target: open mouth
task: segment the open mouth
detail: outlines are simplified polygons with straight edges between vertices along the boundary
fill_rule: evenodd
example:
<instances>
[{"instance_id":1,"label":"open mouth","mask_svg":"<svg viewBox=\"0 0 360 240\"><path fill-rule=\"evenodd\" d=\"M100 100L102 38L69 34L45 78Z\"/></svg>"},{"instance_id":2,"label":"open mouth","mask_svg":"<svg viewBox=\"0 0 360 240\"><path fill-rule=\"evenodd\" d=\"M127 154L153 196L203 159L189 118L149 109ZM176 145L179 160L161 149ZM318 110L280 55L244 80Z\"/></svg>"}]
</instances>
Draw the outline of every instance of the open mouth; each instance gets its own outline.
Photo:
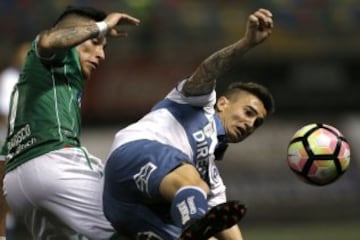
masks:
<instances>
[{"instance_id":1,"label":"open mouth","mask_svg":"<svg viewBox=\"0 0 360 240\"><path fill-rule=\"evenodd\" d=\"M89 62L89 66L90 65L92 69L96 69L98 66L98 64L94 62Z\"/></svg>"},{"instance_id":2,"label":"open mouth","mask_svg":"<svg viewBox=\"0 0 360 240\"><path fill-rule=\"evenodd\" d=\"M246 133L245 129L242 128L242 127L238 127L236 128L237 130L238 135L240 138L246 135Z\"/></svg>"}]
</instances>

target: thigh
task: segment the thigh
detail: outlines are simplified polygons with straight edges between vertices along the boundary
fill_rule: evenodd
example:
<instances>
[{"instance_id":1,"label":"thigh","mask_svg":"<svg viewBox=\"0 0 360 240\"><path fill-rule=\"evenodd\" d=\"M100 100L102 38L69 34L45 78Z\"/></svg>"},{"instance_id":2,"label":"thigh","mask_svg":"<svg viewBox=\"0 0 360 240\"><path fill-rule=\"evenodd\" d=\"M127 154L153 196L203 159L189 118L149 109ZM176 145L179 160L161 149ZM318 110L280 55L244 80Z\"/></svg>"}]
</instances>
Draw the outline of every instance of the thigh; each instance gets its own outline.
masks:
<instances>
[{"instance_id":1,"label":"thigh","mask_svg":"<svg viewBox=\"0 0 360 240\"><path fill-rule=\"evenodd\" d=\"M161 181L167 174L187 160L188 158L185 154L172 147L155 141L141 140L124 145L114 151L110 156L106 163L105 172L105 180L103 196L104 211L106 216L119 232L128 231L145 234L147 231L158 235L163 239L173 239L179 233L172 228L178 229L171 224L166 218L166 214L169 215L169 207L163 207L166 213L161 214L149 204L148 206L143 203L156 203L164 202L164 199L159 192L159 186Z\"/></svg>"},{"instance_id":2,"label":"thigh","mask_svg":"<svg viewBox=\"0 0 360 240\"><path fill-rule=\"evenodd\" d=\"M166 175L184 162L188 160L188 156L174 147L160 143L156 141L145 140L141 140L128 143L113 151L106 163L105 172L105 180L104 195L110 195L115 198L125 201L132 201L135 199L140 199L163 200L163 198L159 192L159 186L162 180Z\"/></svg>"},{"instance_id":3,"label":"thigh","mask_svg":"<svg viewBox=\"0 0 360 240\"><path fill-rule=\"evenodd\" d=\"M23 218L25 221L26 227L33 239L42 240L42 239L47 240L47 239L58 240L88 240L82 234L78 233L63 222L56 216L51 213L51 212L44 209L31 208L23 214Z\"/></svg>"},{"instance_id":4,"label":"thigh","mask_svg":"<svg viewBox=\"0 0 360 240\"><path fill-rule=\"evenodd\" d=\"M29 212L34 215L34 218L28 218L31 226L37 226L39 221L45 216L48 221L60 226L65 225L76 232L80 233L85 236L92 237L96 239L105 239L110 237L113 233L113 229L105 217L102 210L102 194L103 180L102 175L98 168L91 164L92 159L90 155L86 157L82 150L74 148L68 148L52 152L31 160L15 169L14 173L21 188L10 190L10 185L8 190L11 201L23 201L15 204L10 204L17 213ZM18 198L24 200L16 200L15 196L21 196ZM34 213L34 208L38 211ZM33 227L35 230L40 228Z\"/></svg>"}]
</instances>

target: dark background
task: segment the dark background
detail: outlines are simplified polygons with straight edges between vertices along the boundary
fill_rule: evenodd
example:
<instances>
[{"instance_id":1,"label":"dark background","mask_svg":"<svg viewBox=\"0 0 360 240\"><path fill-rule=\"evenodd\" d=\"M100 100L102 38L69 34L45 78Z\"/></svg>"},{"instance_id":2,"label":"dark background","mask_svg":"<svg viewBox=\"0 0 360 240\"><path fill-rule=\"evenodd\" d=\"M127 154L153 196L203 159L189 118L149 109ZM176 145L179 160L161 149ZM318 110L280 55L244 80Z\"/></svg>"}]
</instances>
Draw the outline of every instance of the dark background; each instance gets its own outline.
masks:
<instances>
[{"instance_id":1,"label":"dark background","mask_svg":"<svg viewBox=\"0 0 360 240\"><path fill-rule=\"evenodd\" d=\"M243 223L243 231L246 239L297 239L358 240L360 235L360 184L359 169L360 119L359 105L360 73L360 2L356 0L329 1L321 0L268 0L239 1L231 0L146 0L90 1L0 0L1 31L0 46L0 69L5 68L17 43L26 40L32 40L40 30L49 28L66 5L71 4L96 6L107 11L123 11L141 19L141 26L135 29L129 29L129 38L110 40L107 52L107 60L87 85L87 90L83 102L83 141L90 151L105 159L114 133L130 122L136 120L149 110L152 105L163 97L178 81L191 74L200 62L214 51L237 40L243 35L247 16L261 6L273 12L275 28L270 39L249 53L218 81L218 92L232 81L254 81L266 85L275 95L277 112L261 129L242 144L231 146L224 162L219 164L228 187L229 198L240 199L249 204L249 212ZM286 162L286 148L291 137L297 129L310 122L324 122L337 127L350 142L352 158L349 171L336 182L325 187L314 187L299 181L288 168Z\"/></svg>"}]
</instances>

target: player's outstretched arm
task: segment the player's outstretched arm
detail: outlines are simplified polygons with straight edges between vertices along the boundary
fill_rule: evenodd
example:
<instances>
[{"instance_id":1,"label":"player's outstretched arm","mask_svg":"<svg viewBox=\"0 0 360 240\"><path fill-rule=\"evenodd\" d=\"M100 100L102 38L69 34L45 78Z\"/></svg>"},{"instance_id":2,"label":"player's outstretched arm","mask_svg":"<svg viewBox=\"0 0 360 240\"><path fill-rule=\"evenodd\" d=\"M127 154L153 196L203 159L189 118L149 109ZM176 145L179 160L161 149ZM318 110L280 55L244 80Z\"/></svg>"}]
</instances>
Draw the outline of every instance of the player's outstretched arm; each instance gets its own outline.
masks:
<instances>
[{"instance_id":1,"label":"player's outstretched arm","mask_svg":"<svg viewBox=\"0 0 360 240\"><path fill-rule=\"evenodd\" d=\"M101 36L116 37L122 37L127 36L127 32L117 28L121 25L132 25L137 26L140 22L139 20L129 15L122 13L115 13L117 12L108 14L104 21L100 22L96 22L91 20L87 21L77 21L73 19L65 20L58 24L53 28L40 33L37 48L38 53L45 58L60 54L68 49L78 45L87 40Z\"/></svg>"},{"instance_id":2,"label":"player's outstretched arm","mask_svg":"<svg viewBox=\"0 0 360 240\"><path fill-rule=\"evenodd\" d=\"M183 90L185 95L192 96L201 95L209 93L215 88L216 79L232 67L236 59L245 54L248 50L262 42L268 38L272 32L273 26L272 13L266 9L260 9L248 16L245 34L243 38L233 44L226 47L216 52L202 62L193 74L185 84Z\"/></svg>"}]
</instances>

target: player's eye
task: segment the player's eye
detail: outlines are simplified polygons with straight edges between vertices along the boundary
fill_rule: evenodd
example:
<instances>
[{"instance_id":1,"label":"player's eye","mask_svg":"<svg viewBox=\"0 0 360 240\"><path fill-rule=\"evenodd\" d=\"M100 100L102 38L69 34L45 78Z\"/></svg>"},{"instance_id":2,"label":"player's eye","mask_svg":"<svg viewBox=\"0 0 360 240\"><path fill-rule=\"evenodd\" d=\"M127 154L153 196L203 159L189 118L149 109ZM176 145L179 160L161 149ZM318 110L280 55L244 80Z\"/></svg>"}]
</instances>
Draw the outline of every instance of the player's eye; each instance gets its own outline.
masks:
<instances>
[{"instance_id":1,"label":"player's eye","mask_svg":"<svg viewBox=\"0 0 360 240\"><path fill-rule=\"evenodd\" d=\"M256 116L256 112L254 110L250 109L245 109L245 114L249 117L255 117Z\"/></svg>"},{"instance_id":2,"label":"player's eye","mask_svg":"<svg viewBox=\"0 0 360 240\"><path fill-rule=\"evenodd\" d=\"M101 44L104 50L107 48L107 43L105 38L103 37L99 38L94 38L91 40L93 45L100 46Z\"/></svg>"},{"instance_id":3,"label":"player's eye","mask_svg":"<svg viewBox=\"0 0 360 240\"><path fill-rule=\"evenodd\" d=\"M257 128L261 126L263 124L264 120L265 119L259 118L257 118L254 123L254 127Z\"/></svg>"}]
</instances>

